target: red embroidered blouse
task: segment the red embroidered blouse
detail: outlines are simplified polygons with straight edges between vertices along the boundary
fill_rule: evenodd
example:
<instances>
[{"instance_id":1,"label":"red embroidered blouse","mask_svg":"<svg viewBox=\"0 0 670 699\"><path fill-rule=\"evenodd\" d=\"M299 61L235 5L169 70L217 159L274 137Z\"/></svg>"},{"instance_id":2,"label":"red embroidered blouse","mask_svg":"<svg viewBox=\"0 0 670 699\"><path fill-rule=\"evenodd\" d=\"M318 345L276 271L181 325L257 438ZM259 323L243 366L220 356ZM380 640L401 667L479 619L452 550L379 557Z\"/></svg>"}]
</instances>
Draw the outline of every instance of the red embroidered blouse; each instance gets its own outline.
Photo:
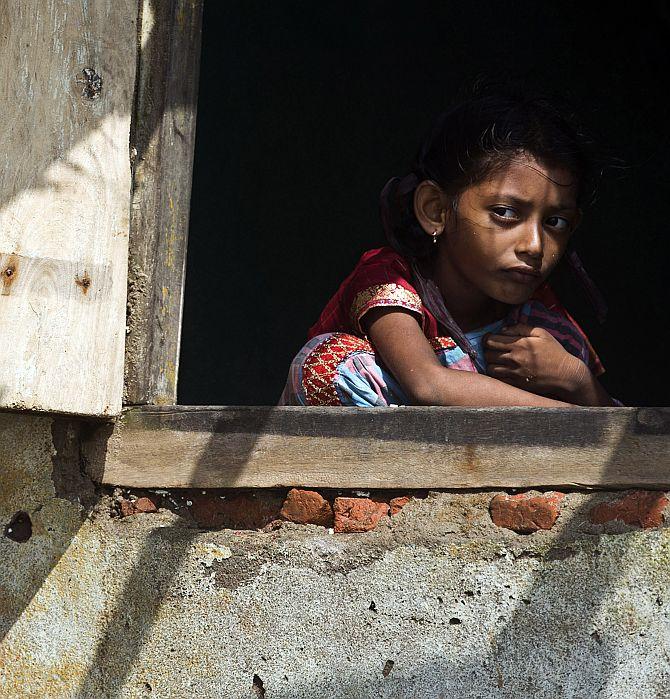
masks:
<instances>
[{"instance_id":1,"label":"red embroidered blouse","mask_svg":"<svg viewBox=\"0 0 670 699\"><path fill-rule=\"evenodd\" d=\"M365 338L361 323L362 317L372 308L382 306L402 307L415 314L427 339L432 340L441 334L435 317L423 303L412 282L413 275L410 263L390 247L383 247L365 252L354 269L327 304L316 323L309 329L308 338L327 333L342 332ZM597 377L604 372L604 368L584 332L561 304L550 286L546 282L532 295L530 309L523 313L520 306L513 310L508 320L508 324L523 323L544 327L561 341L568 351L583 358Z\"/></svg>"}]
</instances>

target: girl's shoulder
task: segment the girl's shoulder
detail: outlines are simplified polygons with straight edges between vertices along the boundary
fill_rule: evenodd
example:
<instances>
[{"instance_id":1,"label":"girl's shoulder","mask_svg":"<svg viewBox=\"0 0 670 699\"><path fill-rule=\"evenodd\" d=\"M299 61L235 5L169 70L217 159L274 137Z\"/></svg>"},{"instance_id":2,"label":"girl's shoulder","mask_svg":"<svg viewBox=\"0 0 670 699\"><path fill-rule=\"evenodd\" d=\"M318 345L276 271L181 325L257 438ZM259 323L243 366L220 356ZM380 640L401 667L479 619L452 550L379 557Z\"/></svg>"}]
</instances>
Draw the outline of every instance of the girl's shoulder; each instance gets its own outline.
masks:
<instances>
[{"instance_id":1,"label":"girl's shoulder","mask_svg":"<svg viewBox=\"0 0 670 699\"><path fill-rule=\"evenodd\" d=\"M388 266L406 271L411 277L411 266L409 261L392 248L388 246L378 248L374 248L363 253L353 272L365 268L379 266Z\"/></svg>"},{"instance_id":2,"label":"girl's shoulder","mask_svg":"<svg viewBox=\"0 0 670 699\"><path fill-rule=\"evenodd\" d=\"M411 263L390 247L382 247L366 251L361 257L353 270L341 284L338 290L325 307L318 321L309 331L309 337L328 332L348 332L361 336L365 334L361 324L361 318L372 308L382 306L396 306L414 313L423 318L424 312L422 301L413 284Z\"/></svg>"}]
</instances>

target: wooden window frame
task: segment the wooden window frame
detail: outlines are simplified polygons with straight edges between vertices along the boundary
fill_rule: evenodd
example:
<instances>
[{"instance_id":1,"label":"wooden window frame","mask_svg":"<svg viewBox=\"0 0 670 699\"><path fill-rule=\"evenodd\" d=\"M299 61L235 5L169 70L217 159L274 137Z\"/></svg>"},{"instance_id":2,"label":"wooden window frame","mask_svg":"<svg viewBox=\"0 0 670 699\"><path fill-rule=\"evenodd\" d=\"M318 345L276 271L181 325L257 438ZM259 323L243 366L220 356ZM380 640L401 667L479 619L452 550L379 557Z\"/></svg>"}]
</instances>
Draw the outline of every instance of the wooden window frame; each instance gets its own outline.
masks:
<instances>
[{"instance_id":1,"label":"wooden window frame","mask_svg":"<svg viewBox=\"0 0 670 699\"><path fill-rule=\"evenodd\" d=\"M129 257L128 316L123 413L116 422L95 427L84 441L83 452L91 476L100 483L132 487L228 487L428 488L626 487L670 488L670 408L573 408L569 409L409 407L368 409L342 408L176 406L178 368L196 115L203 0L142 1L152 10L153 41L140 48L135 108L131 130L131 145L134 158Z\"/></svg>"}]
</instances>

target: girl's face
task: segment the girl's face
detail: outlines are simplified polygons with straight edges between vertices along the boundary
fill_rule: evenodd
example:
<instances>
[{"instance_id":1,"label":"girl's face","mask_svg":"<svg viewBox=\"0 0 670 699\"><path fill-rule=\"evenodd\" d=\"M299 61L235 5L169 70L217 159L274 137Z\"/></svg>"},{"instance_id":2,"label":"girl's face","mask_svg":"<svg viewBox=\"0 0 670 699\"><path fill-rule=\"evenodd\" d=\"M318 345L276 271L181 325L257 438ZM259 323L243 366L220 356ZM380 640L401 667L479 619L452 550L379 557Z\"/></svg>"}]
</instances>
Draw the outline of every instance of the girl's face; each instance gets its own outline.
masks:
<instances>
[{"instance_id":1,"label":"girl's face","mask_svg":"<svg viewBox=\"0 0 670 699\"><path fill-rule=\"evenodd\" d=\"M576 178L564 168L545 165L529 155L521 154L512 159L508 165L485 180L468 188L460 195L456 212L447 221L443 234L439 236L435 280L443 292L448 305L450 295L460 296L473 311L478 306L484 312L487 300L514 305L525 302L547 277L559 261L580 218L576 202L577 190Z\"/></svg>"}]
</instances>

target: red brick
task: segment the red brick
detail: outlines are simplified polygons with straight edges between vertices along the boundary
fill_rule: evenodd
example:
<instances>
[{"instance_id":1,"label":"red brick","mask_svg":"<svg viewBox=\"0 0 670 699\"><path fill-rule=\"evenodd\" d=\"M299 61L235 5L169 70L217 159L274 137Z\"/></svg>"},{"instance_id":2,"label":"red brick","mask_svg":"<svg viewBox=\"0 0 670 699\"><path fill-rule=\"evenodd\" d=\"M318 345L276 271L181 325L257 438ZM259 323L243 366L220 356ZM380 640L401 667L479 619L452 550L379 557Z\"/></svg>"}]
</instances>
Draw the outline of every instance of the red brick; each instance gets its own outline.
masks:
<instances>
[{"instance_id":1,"label":"red brick","mask_svg":"<svg viewBox=\"0 0 670 699\"><path fill-rule=\"evenodd\" d=\"M533 495L529 493L522 493L514 495L503 494L497 495L492 499L489 507L491 518L496 525L510 529L518 533L532 533L541 529L546 530L551 529L559 515L559 508L560 502L564 497L564 493L553 492L539 495Z\"/></svg>"},{"instance_id":2,"label":"red brick","mask_svg":"<svg viewBox=\"0 0 670 699\"><path fill-rule=\"evenodd\" d=\"M192 516L199 526L206 528L259 529L278 518L281 500L275 493L259 493L257 496L245 493L222 496L215 493L189 495L190 504L189 509Z\"/></svg>"},{"instance_id":3,"label":"red brick","mask_svg":"<svg viewBox=\"0 0 670 699\"><path fill-rule=\"evenodd\" d=\"M391 516L398 514L403 508L412 498L408 496L401 496L390 499L390 512Z\"/></svg>"},{"instance_id":4,"label":"red brick","mask_svg":"<svg viewBox=\"0 0 670 699\"><path fill-rule=\"evenodd\" d=\"M124 517L129 516L135 513L134 510L133 504L130 500L124 499L119 500L119 507L121 516Z\"/></svg>"},{"instance_id":5,"label":"red brick","mask_svg":"<svg viewBox=\"0 0 670 699\"><path fill-rule=\"evenodd\" d=\"M374 529L381 519L389 513L389 504L375 501L368 498L339 497L334 500L334 531L340 533L346 533L365 532Z\"/></svg>"},{"instance_id":6,"label":"red brick","mask_svg":"<svg viewBox=\"0 0 670 699\"><path fill-rule=\"evenodd\" d=\"M284 502L280 513L283 518L296 523L305 524L314 524L328 527L333 525L333 512L330 503L324 498L318 492L293 488L289 492Z\"/></svg>"},{"instance_id":7,"label":"red brick","mask_svg":"<svg viewBox=\"0 0 670 699\"><path fill-rule=\"evenodd\" d=\"M146 497L142 497L133 502L136 513L150 513L157 512L158 508L154 502L150 498Z\"/></svg>"},{"instance_id":8,"label":"red brick","mask_svg":"<svg viewBox=\"0 0 670 699\"><path fill-rule=\"evenodd\" d=\"M643 529L651 528L660 526L664 522L663 510L670 502L664 492L639 490L632 492L617 501L601 503L593 508L588 515L593 524L603 524L610 521L619 520L631 526L637 526Z\"/></svg>"},{"instance_id":9,"label":"red brick","mask_svg":"<svg viewBox=\"0 0 670 699\"><path fill-rule=\"evenodd\" d=\"M119 505L121 516L124 517L140 513L153 513L159 511L157 506L149 497L142 497L135 500L121 499Z\"/></svg>"}]
</instances>

